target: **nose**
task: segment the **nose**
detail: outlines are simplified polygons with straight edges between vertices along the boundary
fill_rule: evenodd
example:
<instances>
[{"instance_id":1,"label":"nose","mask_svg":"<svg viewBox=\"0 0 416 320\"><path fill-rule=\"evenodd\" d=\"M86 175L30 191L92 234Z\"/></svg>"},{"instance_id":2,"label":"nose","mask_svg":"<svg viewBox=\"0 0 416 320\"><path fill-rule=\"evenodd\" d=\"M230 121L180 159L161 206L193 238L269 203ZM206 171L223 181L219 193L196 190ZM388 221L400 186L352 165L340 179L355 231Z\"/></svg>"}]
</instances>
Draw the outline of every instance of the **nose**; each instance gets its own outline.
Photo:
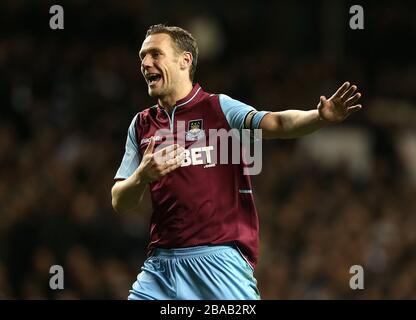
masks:
<instances>
[{"instance_id":1,"label":"nose","mask_svg":"<svg viewBox=\"0 0 416 320\"><path fill-rule=\"evenodd\" d=\"M141 62L141 66L143 70L144 68L144 70L150 68L152 64L150 55L146 55L145 58L144 56Z\"/></svg>"}]
</instances>

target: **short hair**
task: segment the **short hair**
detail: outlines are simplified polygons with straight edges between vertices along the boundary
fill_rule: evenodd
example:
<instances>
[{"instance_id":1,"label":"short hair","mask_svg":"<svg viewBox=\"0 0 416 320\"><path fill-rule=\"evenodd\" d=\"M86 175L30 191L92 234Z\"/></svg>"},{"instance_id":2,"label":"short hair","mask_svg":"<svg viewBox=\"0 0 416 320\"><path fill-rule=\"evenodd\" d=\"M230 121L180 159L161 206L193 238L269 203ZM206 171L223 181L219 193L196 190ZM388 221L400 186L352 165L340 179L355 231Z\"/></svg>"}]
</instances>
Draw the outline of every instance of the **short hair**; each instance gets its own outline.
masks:
<instances>
[{"instance_id":1,"label":"short hair","mask_svg":"<svg viewBox=\"0 0 416 320\"><path fill-rule=\"evenodd\" d=\"M198 48L197 43L195 39L190 32L179 27L175 26L169 26L162 24L157 24L149 27L147 31L146 36L147 37L153 34L158 34L162 33L167 34L170 36L178 51L187 51L191 53L193 58L191 67L189 72L190 80L193 81L198 59Z\"/></svg>"}]
</instances>

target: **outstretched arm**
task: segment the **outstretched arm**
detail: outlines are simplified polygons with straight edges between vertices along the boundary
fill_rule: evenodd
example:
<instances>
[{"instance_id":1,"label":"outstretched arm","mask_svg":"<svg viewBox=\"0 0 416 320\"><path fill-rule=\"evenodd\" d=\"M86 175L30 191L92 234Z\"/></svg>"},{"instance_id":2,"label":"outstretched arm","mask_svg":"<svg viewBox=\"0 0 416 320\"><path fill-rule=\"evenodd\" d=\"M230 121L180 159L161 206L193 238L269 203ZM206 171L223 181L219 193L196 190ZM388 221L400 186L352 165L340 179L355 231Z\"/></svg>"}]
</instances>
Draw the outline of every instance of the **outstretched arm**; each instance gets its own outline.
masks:
<instances>
[{"instance_id":1,"label":"outstretched arm","mask_svg":"<svg viewBox=\"0 0 416 320\"><path fill-rule=\"evenodd\" d=\"M280 138L286 139L299 137L313 132L328 124L341 122L354 112L360 110L362 106L356 104L362 93L356 92L358 87L347 82L337 90L335 94L328 99L324 96L320 96L320 101L316 109L308 111L294 110L288 110L280 112L271 112L264 116L260 124L262 131L263 138L267 139Z\"/></svg>"}]
</instances>

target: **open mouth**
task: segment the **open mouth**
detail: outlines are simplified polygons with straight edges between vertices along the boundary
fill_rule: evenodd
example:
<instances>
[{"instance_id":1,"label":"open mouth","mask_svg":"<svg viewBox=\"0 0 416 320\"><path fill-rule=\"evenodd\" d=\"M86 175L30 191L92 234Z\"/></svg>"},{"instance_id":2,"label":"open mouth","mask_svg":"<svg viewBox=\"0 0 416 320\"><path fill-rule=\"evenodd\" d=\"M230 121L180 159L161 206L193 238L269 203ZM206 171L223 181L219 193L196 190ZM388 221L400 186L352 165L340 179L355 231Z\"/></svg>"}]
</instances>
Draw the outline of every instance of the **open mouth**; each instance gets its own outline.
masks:
<instances>
[{"instance_id":1,"label":"open mouth","mask_svg":"<svg viewBox=\"0 0 416 320\"><path fill-rule=\"evenodd\" d=\"M147 73L145 77L148 84L148 85L152 86L159 82L159 80L163 77L159 74L153 73L149 73L148 75Z\"/></svg>"}]
</instances>

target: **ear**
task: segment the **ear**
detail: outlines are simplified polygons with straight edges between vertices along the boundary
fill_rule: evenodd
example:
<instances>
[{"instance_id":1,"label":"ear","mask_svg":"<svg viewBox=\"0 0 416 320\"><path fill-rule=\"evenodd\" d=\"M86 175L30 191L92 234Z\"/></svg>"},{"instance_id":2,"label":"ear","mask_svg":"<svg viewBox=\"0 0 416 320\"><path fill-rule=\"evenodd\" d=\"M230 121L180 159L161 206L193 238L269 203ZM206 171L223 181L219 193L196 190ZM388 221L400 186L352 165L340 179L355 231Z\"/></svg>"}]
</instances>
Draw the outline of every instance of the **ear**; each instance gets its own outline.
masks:
<instances>
[{"instance_id":1,"label":"ear","mask_svg":"<svg viewBox=\"0 0 416 320\"><path fill-rule=\"evenodd\" d=\"M182 53L182 58L180 62L180 66L182 70L186 69L191 67L193 59L192 54L189 52L186 51Z\"/></svg>"}]
</instances>

